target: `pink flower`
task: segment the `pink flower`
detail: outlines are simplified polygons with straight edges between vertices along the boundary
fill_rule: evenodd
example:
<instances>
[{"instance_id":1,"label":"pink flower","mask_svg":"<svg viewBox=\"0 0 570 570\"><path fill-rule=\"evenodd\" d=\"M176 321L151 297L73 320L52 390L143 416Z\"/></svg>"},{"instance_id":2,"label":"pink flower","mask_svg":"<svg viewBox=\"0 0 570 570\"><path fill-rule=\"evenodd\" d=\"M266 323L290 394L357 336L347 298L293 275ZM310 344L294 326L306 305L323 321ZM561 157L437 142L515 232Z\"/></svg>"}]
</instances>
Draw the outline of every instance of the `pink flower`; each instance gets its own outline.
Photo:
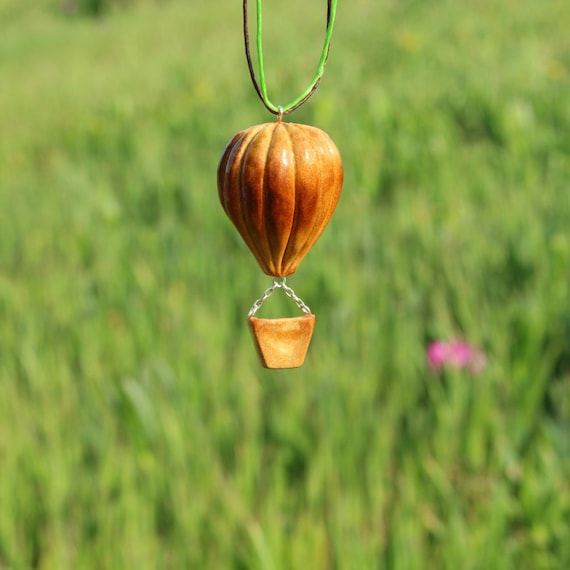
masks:
<instances>
[{"instance_id":1,"label":"pink flower","mask_svg":"<svg viewBox=\"0 0 570 570\"><path fill-rule=\"evenodd\" d=\"M461 369L468 368L471 372L476 373L481 372L485 365L485 355L481 350L463 341L454 340L452 341L435 341L430 344L427 349L427 360L430 367L435 370L440 370L447 366L454 368Z\"/></svg>"}]
</instances>

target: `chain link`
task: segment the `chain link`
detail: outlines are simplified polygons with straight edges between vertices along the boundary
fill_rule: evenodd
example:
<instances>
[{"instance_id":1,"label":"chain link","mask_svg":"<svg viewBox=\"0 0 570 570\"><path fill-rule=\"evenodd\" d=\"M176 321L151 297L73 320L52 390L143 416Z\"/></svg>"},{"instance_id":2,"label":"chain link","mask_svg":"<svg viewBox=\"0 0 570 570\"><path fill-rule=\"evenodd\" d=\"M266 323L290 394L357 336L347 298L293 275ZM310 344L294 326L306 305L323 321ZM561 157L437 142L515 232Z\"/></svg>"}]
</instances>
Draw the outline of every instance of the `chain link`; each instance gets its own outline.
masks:
<instances>
[{"instance_id":1,"label":"chain link","mask_svg":"<svg viewBox=\"0 0 570 570\"><path fill-rule=\"evenodd\" d=\"M281 288L288 297L292 299L300 310L306 314L311 314L311 310L304 302L301 298L297 296L293 289L286 284L286 279L284 276L281 280L274 276L272 285L266 289L261 297L254 302L248 314L248 318L254 316L264 303L273 293L277 289Z\"/></svg>"}]
</instances>

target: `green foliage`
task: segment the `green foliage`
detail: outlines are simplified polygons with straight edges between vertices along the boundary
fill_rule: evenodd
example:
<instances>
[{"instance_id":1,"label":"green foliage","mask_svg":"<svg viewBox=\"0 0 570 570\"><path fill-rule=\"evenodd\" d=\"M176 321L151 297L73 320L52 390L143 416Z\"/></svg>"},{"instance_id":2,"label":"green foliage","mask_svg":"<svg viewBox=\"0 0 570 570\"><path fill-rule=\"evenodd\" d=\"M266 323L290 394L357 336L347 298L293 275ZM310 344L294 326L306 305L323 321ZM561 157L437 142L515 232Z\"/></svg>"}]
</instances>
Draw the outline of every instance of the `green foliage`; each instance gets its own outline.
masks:
<instances>
[{"instance_id":1,"label":"green foliage","mask_svg":"<svg viewBox=\"0 0 570 570\"><path fill-rule=\"evenodd\" d=\"M134 0L68 0L63 2L60 6L63 13L72 15L76 15L94 18L98 18L103 16L114 10L128 6L134 3Z\"/></svg>"},{"instance_id":2,"label":"green foliage","mask_svg":"<svg viewBox=\"0 0 570 570\"><path fill-rule=\"evenodd\" d=\"M269 284L219 206L214 177L222 147L238 129L270 119L252 90L241 50L240 7L231 1L138 4L97 21L68 18L48 2L26 3L2 0L0 19L8 23L0 40L0 142L0 566L1 570L206 569L557 570L570 567L570 336L569 273L570 82L569 5L566 0L455 3L354 0L340 4L327 71L318 93L291 118L327 129L342 151L347 175L342 198L330 227L289 282L317 315L316 335L303 369L271 372L260 368L244 321L248 308ZM265 2L265 51L271 100L287 99L310 80L322 40L325 7L293 0L289 3ZM479 377L455 370L437 374L426 369L425 348L430 339L462 337L484 348L489 362ZM267 311L294 311L287 302Z\"/></svg>"}]
</instances>

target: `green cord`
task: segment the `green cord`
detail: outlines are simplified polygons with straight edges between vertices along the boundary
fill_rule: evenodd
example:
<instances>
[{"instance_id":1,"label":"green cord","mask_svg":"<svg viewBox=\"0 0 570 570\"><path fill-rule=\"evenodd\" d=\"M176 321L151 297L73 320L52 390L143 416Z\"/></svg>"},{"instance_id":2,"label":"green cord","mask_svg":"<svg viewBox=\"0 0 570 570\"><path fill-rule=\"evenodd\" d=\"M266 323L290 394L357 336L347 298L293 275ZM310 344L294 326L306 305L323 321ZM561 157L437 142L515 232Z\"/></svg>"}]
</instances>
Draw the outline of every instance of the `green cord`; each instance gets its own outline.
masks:
<instances>
[{"instance_id":1,"label":"green cord","mask_svg":"<svg viewBox=\"0 0 570 570\"><path fill-rule=\"evenodd\" d=\"M287 105L279 106L274 105L268 98L264 69L262 38L263 29L262 22L262 0L257 0L256 7L257 11L256 42L258 61L259 88L258 92L267 109L276 114L286 114L294 110L307 100L317 88L324 74L324 71L328 56L336 14L337 0L331 0L329 3L329 12L325 40L321 55L316 72L309 87L298 97ZM252 78L255 85L255 79L252 74Z\"/></svg>"},{"instance_id":2,"label":"green cord","mask_svg":"<svg viewBox=\"0 0 570 570\"><path fill-rule=\"evenodd\" d=\"M256 44L258 56L258 66L260 87L264 103L273 110L278 110L270 101L268 97L264 71L263 53L262 34L262 0L257 0L256 9L257 24L256 31Z\"/></svg>"}]
</instances>

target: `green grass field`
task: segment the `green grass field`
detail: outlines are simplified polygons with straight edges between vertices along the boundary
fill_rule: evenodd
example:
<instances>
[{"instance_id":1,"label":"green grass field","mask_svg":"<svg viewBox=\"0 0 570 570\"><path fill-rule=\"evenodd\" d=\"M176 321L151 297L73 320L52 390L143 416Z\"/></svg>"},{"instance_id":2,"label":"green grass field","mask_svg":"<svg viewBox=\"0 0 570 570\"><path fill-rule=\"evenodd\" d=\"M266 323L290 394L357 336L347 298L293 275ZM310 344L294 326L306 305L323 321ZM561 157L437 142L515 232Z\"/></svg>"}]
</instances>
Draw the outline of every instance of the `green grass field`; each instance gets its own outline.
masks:
<instances>
[{"instance_id":1,"label":"green grass field","mask_svg":"<svg viewBox=\"0 0 570 570\"><path fill-rule=\"evenodd\" d=\"M329 132L343 155L346 181L338 208L324 235L288 282L318 316L314 339L304 368L270 372L259 365L246 324L247 310L269 284L225 215L216 196L216 167L224 145L237 130L272 119L252 91L242 47L239 1L177 0L134 3L106 11L100 1L103 17L93 17L60 0L0 0L0 570L567 570L570 566L570 8L568 0L497 0L455 1L340 0L329 65L318 93L290 119L315 125ZM326 2L264 0L265 51L270 97L277 103L289 101L307 86L319 58ZM431 340L461 338L485 350L488 365L478 376L462 370L430 371L425 349ZM295 314L295 307L277 295L263 314Z\"/></svg>"}]
</instances>

